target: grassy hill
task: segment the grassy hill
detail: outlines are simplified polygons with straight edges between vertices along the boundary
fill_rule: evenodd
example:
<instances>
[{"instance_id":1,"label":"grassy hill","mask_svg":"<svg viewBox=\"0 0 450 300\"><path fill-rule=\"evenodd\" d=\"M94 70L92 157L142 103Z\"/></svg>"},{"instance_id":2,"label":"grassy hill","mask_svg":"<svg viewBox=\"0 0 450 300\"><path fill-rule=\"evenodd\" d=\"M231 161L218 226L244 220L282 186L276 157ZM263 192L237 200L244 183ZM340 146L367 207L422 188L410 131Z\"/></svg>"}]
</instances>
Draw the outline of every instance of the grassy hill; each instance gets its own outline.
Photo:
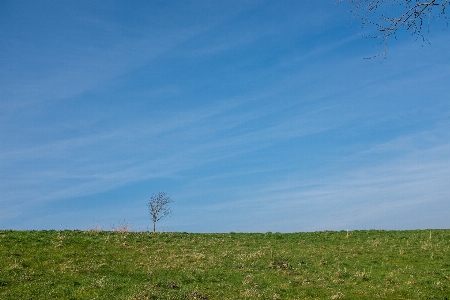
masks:
<instances>
[{"instance_id":1,"label":"grassy hill","mask_svg":"<svg viewBox=\"0 0 450 300\"><path fill-rule=\"evenodd\" d=\"M213 234L128 232L124 231L12 231L2 230L0 234L0 299L450 299L450 230L388 231L317 232L284 234L276 233L255 234L247 233Z\"/></svg>"}]
</instances>

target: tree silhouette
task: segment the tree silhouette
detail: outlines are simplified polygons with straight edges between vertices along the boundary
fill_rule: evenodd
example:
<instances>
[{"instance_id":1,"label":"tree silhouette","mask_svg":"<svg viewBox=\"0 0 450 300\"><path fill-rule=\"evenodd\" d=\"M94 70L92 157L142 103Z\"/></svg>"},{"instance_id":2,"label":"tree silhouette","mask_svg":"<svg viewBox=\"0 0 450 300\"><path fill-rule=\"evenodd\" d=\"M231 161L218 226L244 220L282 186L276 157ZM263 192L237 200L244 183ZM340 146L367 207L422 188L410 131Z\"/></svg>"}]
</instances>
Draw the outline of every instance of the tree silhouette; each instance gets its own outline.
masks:
<instances>
[{"instance_id":1,"label":"tree silhouette","mask_svg":"<svg viewBox=\"0 0 450 300\"><path fill-rule=\"evenodd\" d=\"M362 23L362 27L372 27L376 33L365 37L380 39L383 46L384 50L373 57L382 55L386 58L386 47L388 40L392 37L396 39L396 34L401 30L405 30L424 42L428 42L425 35L429 32L431 22L441 20L445 21L444 27L448 28L448 18L446 14L446 10L450 0L378 0L348 0L352 8L351 11L354 15L354 19L359 19ZM337 1L342 2L343 0Z\"/></svg>"},{"instance_id":2,"label":"tree silhouette","mask_svg":"<svg viewBox=\"0 0 450 300\"><path fill-rule=\"evenodd\" d=\"M169 204L173 202L173 201L170 196L169 196L164 192L159 192L158 194L152 195L148 203L149 212L151 216L153 223L153 232L156 232L156 223L163 218L168 215L172 212L169 206Z\"/></svg>"}]
</instances>

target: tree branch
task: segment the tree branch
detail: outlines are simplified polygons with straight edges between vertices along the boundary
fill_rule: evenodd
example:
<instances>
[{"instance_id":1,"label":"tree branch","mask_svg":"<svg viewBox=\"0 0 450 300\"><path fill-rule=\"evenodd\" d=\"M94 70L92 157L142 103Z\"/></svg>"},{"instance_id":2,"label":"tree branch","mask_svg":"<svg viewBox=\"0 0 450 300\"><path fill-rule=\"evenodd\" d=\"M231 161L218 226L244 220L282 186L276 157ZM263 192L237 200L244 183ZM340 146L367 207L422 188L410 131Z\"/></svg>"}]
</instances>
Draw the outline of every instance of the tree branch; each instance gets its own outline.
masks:
<instances>
[{"instance_id":1,"label":"tree branch","mask_svg":"<svg viewBox=\"0 0 450 300\"><path fill-rule=\"evenodd\" d=\"M384 45L384 51L370 58L382 55L386 58L386 46L389 38L397 33L399 29L403 27L413 35L421 37L423 41L427 41L422 30L424 25L423 20L428 17L428 31L429 30L430 20L442 18L447 19L446 8L450 0L443 0L439 3L438 0L373 0L348 0L353 7L351 11L362 23L362 27L369 25L374 27L378 34L371 36L365 36L371 38L379 38L383 40L379 43ZM405 10L397 17L391 17L386 12L388 6L391 12L395 12L398 8ZM424 16L425 12L428 12L429 17ZM440 11L436 8L441 8Z\"/></svg>"}]
</instances>

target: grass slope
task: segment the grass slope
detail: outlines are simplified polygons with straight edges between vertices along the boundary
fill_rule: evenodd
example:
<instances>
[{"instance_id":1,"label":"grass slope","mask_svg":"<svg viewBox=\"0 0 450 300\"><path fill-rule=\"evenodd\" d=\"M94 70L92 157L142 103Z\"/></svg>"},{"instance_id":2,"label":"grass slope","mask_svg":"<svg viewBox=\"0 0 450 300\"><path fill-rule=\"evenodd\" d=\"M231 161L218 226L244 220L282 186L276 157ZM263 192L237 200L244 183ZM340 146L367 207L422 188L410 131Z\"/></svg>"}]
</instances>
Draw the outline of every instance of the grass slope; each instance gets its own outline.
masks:
<instances>
[{"instance_id":1,"label":"grass slope","mask_svg":"<svg viewBox=\"0 0 450 300\"><path fill-rule=\"evenodd\" d=\"M283 234L276 233L256 234L245 233L211 234L165 233L93 231L0 231L0 299L273 299L448 299L450 294L450 230L396 231L371 231L325 232Z\"/></svg>"}]
</instances>

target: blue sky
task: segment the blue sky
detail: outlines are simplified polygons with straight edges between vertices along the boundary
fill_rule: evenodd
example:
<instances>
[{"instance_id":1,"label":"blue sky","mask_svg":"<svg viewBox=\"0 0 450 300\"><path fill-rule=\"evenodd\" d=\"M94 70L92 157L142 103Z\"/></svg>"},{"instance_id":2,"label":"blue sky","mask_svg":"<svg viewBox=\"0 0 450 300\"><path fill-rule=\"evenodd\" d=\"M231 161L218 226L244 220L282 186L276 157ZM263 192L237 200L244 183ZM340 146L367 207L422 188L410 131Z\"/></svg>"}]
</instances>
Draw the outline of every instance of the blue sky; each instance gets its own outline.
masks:
<instances>
[{"instance_id":1,"label":"blue sky","mask_svg":"<svg viewBox=\"0 0 450 300\"><path fill-rule=\"evenodd\" d=\"M110 229L126 223L136 230L148 230L152 223L146 206L151 195L163 190L173 198L172 215L158 222L158 229L165 231L210 232L291 232L324 230L450 228L450 60L449 30L432 23L428 45L403 32L389 42L387 59L363 59L382 51L379 41L361 36L372 32L352 19L348 4L331 1L104 1L3 1L0 6L0 229Z\"/></svg>"}]
</instances>

